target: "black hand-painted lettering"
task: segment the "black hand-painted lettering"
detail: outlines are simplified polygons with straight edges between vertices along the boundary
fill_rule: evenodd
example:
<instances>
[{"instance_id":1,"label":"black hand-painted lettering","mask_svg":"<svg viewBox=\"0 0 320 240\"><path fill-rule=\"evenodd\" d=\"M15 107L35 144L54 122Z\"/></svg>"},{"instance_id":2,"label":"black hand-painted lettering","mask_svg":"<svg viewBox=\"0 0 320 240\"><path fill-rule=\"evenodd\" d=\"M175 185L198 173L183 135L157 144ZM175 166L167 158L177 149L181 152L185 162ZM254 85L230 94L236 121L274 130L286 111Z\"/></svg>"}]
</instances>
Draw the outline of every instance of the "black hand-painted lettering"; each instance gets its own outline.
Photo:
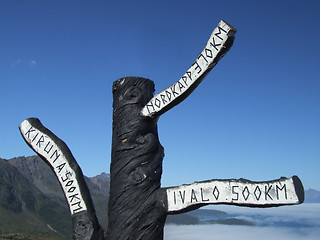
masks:
<instances>
[{"instance_id":1,"label":"black hand-painted lettering","mask_svg":"<svg viewBox=\"0 0 320 240\"><path fill-rule=\"evenodd\" d=\"M239 196L238 192L235 192L235 188L238 188L240 186L232 186L232 194L235 194L236 196L236 198L232 198L233 201L235 201L239 200Z\"/></svg>"},{"instance_id":2,"label":"black hand-painted lettering","mask_svg":"<svg viewBox=\"0 0 320 240\"><path fill-rule=\"evenodd\" d=\"M222 28L219 26L218 29L219 32L214 34L216 35L215 36L219 38L221 40L223 40L223 38L219 36L221 34L221 30L226 33L228 32L226 31Z\"/></svg>"},{"instance_id":3,"label":"black hand-painted lettering","mask_svg":"<svg viewBox=\"0 0 320 240\"><path fill-rule=\"evenodd\" d=\"M53 145L51 145L51 146L48 150L47 148L51 142L49 141L45 147L44 150L48 155L49 153L53 147Z\"/></svg>"},{"instance_id":4,"label":"black hand-painted lettering","mask_svg":"<svg viewBox=\"0 0 320 240\"><path fill-rule=\"evenodd\" d=\"M269 200L267 198L269 197L272 201L273 199L272 198L269 194L270 191L272 187L272 185L268 186L270 187L265 186L265 200Z\"/></svg>"},{"instance_id":5,"label":"black hand-painted lettering","mask_svg":"<svg viewBox=\"0 0 320 240\"><path fill-rule=\"evenodd\" d=\"M171 101L171 93L170 92L166 90L165 93L166 91L166 95L168 99L168 101Z\"/></svg>"},{"instance_id":6,"label":"black hand-painted lettering","mask_svg":"<svg viewBox=\"0 0 320 240\"><path fill-rule=\"evenodd\" d=\"M218 186L215 186L212 193L216 200L218 200L220 192L219 191L217 187Z\"/></svg>"},{"instance_id":7,"label":"black hand-painted lettering","mask_svg":"<svg viewBox=\"0 0 320 240\"><path fill-rule=\"evenodd\" d=\"M59 169L59 173L60 173L66 164L67 163L63 163L59 165L55 168L58 168Z\"/></svg>"},{"instance_id":8,"label":"black hand-painted lettering","mask_svg":"<svg viewBox=\"0 0 320 240\"><path fill-rule=\"evenodd\" d=\"M178 81L178 84L180 92L181 93L183 88L185 88L185 85L184 87L182 83L179 82L181 81Z\"/></svg>"},{"instance_id":9,"label":"black hand-painted lettering","mask_svg":"<svg viewBox=\"0 0 320 240\"><path fill-rule=\"evenodd\" d=\"M191 204L193 201L198 202L194 189L192 189L191 194Z\"/></svg>"},{"instance_id":10,"label":"black hand-painted lettering","mask_svg":"<svg viewBox=\"0 0 320 240\"><path fill-rule=\"evenodd\" d=\"M70 199L70 203L72 203L74 199L78 200L82 201L81 200L78 196L79 195L77 192L76 194L70 195L68 198Z\"/></svg>"},{"instance_id":11,"label":"black hand-painted lettering","mask_svg":"<svg viewBox=\"0 0 320 240\"><path fill-rule=\"evenodd\" d=\"M212 43L211 41L210 44L214 49L215 47L216 51L220 51L218 50L220 49L216 48L222 44L216 44L215 41L214 36L212 39Z\"/></svg>"},{"instance_id":12,"label":"black hand-painted lettering","mask_svg":"<svg viewBox=\"0 0 320 240\"><path fill-rule=\"evenodd\" d=\"M194 70L195 70L199 69L198 70L197 74L200 74L202 70L202 69L198 63L199 62L195 61L192 66L195 65L196 65L196 66Z\"/></svg>"},{"instance_id":13,"label":"black hand-painted lettering","mask_svg":"<svg viewBox=\"0 0 320 240\"><path fill-rule=\"evenodd\" d=\"M204 195L203 190L204 189L200 188L201 196L202 203L203 202L209 201L209 199L204 199Z\"/></svg>"},{"instance_id":14,"label":"black hand-painted lettering","mask_svg":"<svg viewBox=\"0 0 320 240\"><path fill-rule=\"evenodd\" d=\"M30 139L30 133L36 131L32 126L31 126L29 130L25 133L25 137L27 134L28 136L26 137Z\"/></svg>"},{"instance_id":15,"label":"black hand-painted lettering","mask_svg":"<svg viewBox=\"0 0 320 240\"><path fill-rule=\"evenodd\" d=\"M256 198L257 201L259 201L262 193L259 187L260 186L256 186L255 191L254 189L254 194Z\"/></svg>"},{"instance_id":16,"label":"black hand-painted lettering","mask_svg":"<svg viewBox=\"0 0 320 240\"><path fill-rule=\"evenodd\" d=\"M276 185L276 193L278 201L279 199L279 194L278 190L282 191L283 190L284 190L285 198L286 200L287 198L287 193L286 184L285 184L281 187L283 188L278 187L278 185Z\"/></svg>"},{"instance_id":17,"label":"black hand-painted lettering","mask_svg":"<svg viewBox=\"0 0 320 240\"><path fill-rule=\"evenodd\" d=\"M77 212L83 208L80 204L81 204L81 201L71 204L71 206L75 206L78 205L78 208L73 210L73 214L77 213Z\"/></svg>"},{"instance_id":18,"label":"black hand-painted lettering","mask_svg":"<svg viewBox=\"0 0 320 240\"><path fill-rule=\"evenodd\" d=\"M152 107L152 112L156 111L155 110L155 109L152 102L148 102L150 103L146 105L147 107L148 113L151 113L149 109L149 107Z\"/></svg>"},{"instance_id":19,"label":"black hand-painted lettering","mask_svg":"<svg viewBox=\"0 0 320 240\"><path fill-rule=\"evenodd\" d=\"M53 153L50 158L50 161L55 155L55 160L54 158L53 163L55 163L55 161L59 158L60 154L61 153L58 154L57 148Z\"/></svg>"},{"instance_id":20,"label":"black hand-painted lettering","mask_svg":"<svg viewBox=\"0 0 320 240\"><path fill-rule=\"evenodd\" d=\"M246 202L248 198L250 194L250 193L247 186L245 186L244 190L242 191L242 195L244 198Z\"/></svg>"},{"instance_id":21,"label":"black hand-painted lettering","mask_svg":"<svg viewBox=\"0 0 320 240\"><path fill-rule=\"evenodd\" d=\"M37 145L38 145L40 149L41 147L41 143L45 142L44 141L44 137L42 134L41 136L36 144Z\"/></svg>"},{"instance_id":22,"label":"black hand-painted lettering","mask_svg":"<svg viewBox=\"0 0 320 240\"><path fill-rule=\"evenodd\" d=\"M208 63L207 59L204 57L202 53L198 56L198 59L199 61L201 56L205 61L207 63Z\"/></svg>"},{"instance_id":23,"label":"black hand-painted lettering","mask_svg":"<svg viewBox=\"0 0 320 240\"><path fill-rule=\"evenodd\" d=\"M180 95L175 91L175 87L176 83L174 84L172 84L174 85L170 87L171 91L173 95L174 98L176 94L178 96Z\"/></svg>"},{"instance_id":24,"label":"black hand-painted lettering","mask_svg":"<svg viewBox=\"0 0 320 240\"><path fill-rule=\"evenodd\" d=\"M70 179L71 178L68 178L72 176L72 173L68 171L65 175L65 179L64 180L62 176L61 178L62 182L64 182Z\"/></svg>"},{"instance_id":25,"label":"black hand-painted lettering","mask_svg":"<svg viewBox=\"0 0 320 240\"><path fill-rule=\"evenodd\" d=\"M166 98L166 96L162 94L160 94L161 100L162 98L162 103L165 105L167 102L165 98Z\"/></svg>"},{"instance_id":26,"label":"black hand-painted lettering","mask_svg":"<svg viewBox=\"0 0 320 240\"><path fill-rule=\"evenodd\" d=\"M37 132L37 133L32 140L33 143L39 134L39 132Z\"/></svg>"},{"instance_id":27,"label":"black hand-painted lettering","mask_svg":"<svg viewBox=\"0 0 320 240\"><path fill-rule=\"evenodd\" d=\"M209 58L213 58L212 50L211 50L207 48L206 47L205 52L207 57Z\"/></svg>"},{"instance_id":28,"label":"black hand-painted lettering","mask_svg":"<svg viewBox=\"0 0 320 240\"><path fill-rule=\"evenodd\" d=\"M190 71L187 71L186 73L191 81L192 81L192 76Z\"/></svg>"},{"instance_id":29,"label":"black hand-painted lettering","mask_svg":"<svg viewBox=\"0 0 320 240\"><path fill-rule=\"evenodd\" d=\"M73 193L75 191L76 187L71 187L68 191L68 193Z\"/></svg>"},{"instance_id":30,"label":"black hand-painted lettering","mask_svg":"<svg viewBox=\"0 0 320 240\"><path fill-rule=\"evenodd\" d=\"M185 190L183 190L183 195L180 190L179 193L182 203L184 203L185 199Z\"/></svg>"},{"instance_id":31,"label":"black hand-painted lettering","mask_svg":"<svg viewBox=\"0 0 320 240\"><path fill-rule=\"evenodd\" d=\"M156 107L160 108L161 105L161 101L157 98L156 98L154 103Z\"/></svg>"},{"instance_id":32,"label":"black hand-painted lettering","mask_svg":"<svg viewBox=\"0 0 320 240\"><path fill-rule=\"evenodd\" d=\"M69 180L65 186L66 187L68 187L72 185L74 181L72 180L70 180L70 182Z\"/></svg>"},{"instance_id":33,"label":"black hand-painted lettering","mask_svg":"<svg viewBox=\"0 0 320 240\"><path fill-rule=\"evenodd\" d=\"M188 86L187 81L187 77L186 76L182 76L182 79L186 86Z\"/></svg>"}]
</instances>

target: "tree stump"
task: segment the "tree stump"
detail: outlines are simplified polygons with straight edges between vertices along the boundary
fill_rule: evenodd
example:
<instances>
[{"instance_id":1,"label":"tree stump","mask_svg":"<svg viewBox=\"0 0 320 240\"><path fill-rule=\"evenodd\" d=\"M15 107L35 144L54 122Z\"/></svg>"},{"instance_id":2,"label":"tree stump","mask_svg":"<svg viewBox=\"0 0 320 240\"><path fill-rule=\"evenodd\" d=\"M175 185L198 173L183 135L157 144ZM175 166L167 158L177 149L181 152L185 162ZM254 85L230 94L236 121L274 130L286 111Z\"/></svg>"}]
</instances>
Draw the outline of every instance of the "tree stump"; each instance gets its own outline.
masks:
<instances>
[{"instance_id":1,"label":"tree stump","mask_svg":"<svg viewBox=\"0 0 320 240\"><path fill-rule=\"evenodd\" d=\"M162 239L164 225L166 218L166 206L163 191L160 187L164 150L159 141L157 127L157 119L147 118L140 114L141 110L153 96L154 88L154 83L148 79L136 77L128 77L117 80L113 85L113 119L112 160L110 169L111 179L109 207L109 223L107 234L109 239Z\"/></svg>"}]
</instances>

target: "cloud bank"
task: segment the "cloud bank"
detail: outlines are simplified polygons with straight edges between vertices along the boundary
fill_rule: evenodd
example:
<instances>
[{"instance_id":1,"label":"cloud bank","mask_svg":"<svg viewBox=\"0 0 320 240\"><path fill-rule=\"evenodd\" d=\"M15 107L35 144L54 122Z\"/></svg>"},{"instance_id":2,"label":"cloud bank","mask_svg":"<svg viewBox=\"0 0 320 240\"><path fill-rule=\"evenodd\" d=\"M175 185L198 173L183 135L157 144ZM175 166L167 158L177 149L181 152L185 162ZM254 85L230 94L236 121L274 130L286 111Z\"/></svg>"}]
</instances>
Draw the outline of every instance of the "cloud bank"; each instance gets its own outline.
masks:
<instances>
[{"instance_id":1,"label":"cloud bank","mask_svg":"<svg viewBox=\"0 0 320 240\"><path fill-rule=\"evenodd\" d=\"M165 228L165 240L193 240L197 239L228 240L233 239L258 240L302 240L300 239L309 240L319 240L320 232L320 228L305 228L297 230L293 228L262 227L254 226L250 227L246 226L238 226L216 225L195 225L187 226L167 225Z\"/></svg>"},{"instance_id":2,"label":"cloud bank","mask_svg":"<svg viewBox=\"0 0 320 240\"><path fill-rule=\"evenodd\" d=\"M261 209L234 207L235 206L210 206L206 208L224 211L234 216L247 219L256 222L257 226L233 226L212 224L204 225L166 225L165 230L165 240L186 240L203 239L228 240L232 239L261 240L302 240L319 240L320 232L320 204L304 204L297 206L291 206L276 208Z\"/></svg>"},{"instance_id":3,"label":"cloud bank","mask_svg":"<svg viewBox=\"0 0 320 240\"><path fill-rule=\"evenodd\" d=\"M25 67L27 66L29 68L33 68L37 67L37 62L35 60L31 60L25 61L26 60L17 59L17 60L12 63L11 62L11 67L14 68L16 68L20 66Z\"/></svg>"}]
</instances>

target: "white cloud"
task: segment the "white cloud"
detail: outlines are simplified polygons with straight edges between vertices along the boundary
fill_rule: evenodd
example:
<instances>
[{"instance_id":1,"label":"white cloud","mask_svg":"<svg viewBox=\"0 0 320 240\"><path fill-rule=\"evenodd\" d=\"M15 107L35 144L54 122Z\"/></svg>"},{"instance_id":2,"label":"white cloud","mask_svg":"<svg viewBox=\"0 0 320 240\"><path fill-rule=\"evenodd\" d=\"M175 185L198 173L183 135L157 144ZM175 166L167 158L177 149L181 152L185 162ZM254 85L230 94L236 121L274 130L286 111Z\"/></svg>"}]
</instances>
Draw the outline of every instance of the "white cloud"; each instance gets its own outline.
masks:
<instances>
[{"instance_id":1,"label":"white cloud","mask_svg":"<svg viewBox=\"0 0 320 240\"><path fill-rule=\"evenodd\" d=\"M22 61L21 59L17 59L16 61L11 64L12 69L13 68L20 64Z\"/></svg>"},{"instance_id":2,"label":"white cloud","mask_svg":"<svg viewBox=\"0 0 320 240\"><path fill-rule=\"evenodd\" d=\"M34 60L30 60L29 62L29 66L32 68L36 67L37 65L36 61Z\"/></svg>"},{"instance_id":3,"label":"white cloud","mask_svg":"<svg viewBox=\"0 0 320 240\"><path fill-rule=\"evenodd\" d=\"M213 209L217 210L224 211L230 214L236 214L255 215L259 214L260 215L277 216L301 218L306 218L310 219L311 218L320 219L320 204L318 203L311 204L307 203L307 204L294 205L290 206L285 206L269 208L252 208L233 206L224 205L216 206L208 206L204 208L207 209ZM319 213L317 214L314 213Z\"/></svg>"},{"instance_id":4,"label":"white cloud","mask_svg":"<svg viewBox=\"0 0 320 240\"><path fill-rule=\"evenodd\" d=\"M18 59L12 63L11 66L13 68L20 66L22 66L26 67L26 66L30 68L35 68L37 66L37 62L34 60L25 61L20 59Z\"/></svg>"},{"instance_id":5,"label":"white cloud","mask_svg":"<svg viewBox=\"0 0 320 240\"><path fill-rule=\"evenodd\" d=\"M256 239L263 240L298 240L302 239L307 240L319 240L320 232L320 204L303 204L295 206L289 206L273 208L267 208L263 209L259 208L247 208L243 207L220 205L222 206L208 206L204 209L213 209L227 212L229 214L239 216L257 223L257 226L233 226L213 224L203 225L166 225L165 230L165 240L177 240L181 239L185 240L204 239L228 240L233 238L237 239L256 240Z\"/></svg>"},{"instance_id":6,"label":"white cloud","mask_svg":"<svg viewBox=\"0 0 320 240\"><path fill-rule=\"evenodd\" d=\"M187 226L167 225L165 228L165 240L192 240L197 239L228 240L232 239L261 240L302 240L300 239L309 240L319 240L320 232L320 228L306 228L297 230L293 228L262 227L252 226L238 226L216 225L193 225Z\"/></svg>"}]
</instances>

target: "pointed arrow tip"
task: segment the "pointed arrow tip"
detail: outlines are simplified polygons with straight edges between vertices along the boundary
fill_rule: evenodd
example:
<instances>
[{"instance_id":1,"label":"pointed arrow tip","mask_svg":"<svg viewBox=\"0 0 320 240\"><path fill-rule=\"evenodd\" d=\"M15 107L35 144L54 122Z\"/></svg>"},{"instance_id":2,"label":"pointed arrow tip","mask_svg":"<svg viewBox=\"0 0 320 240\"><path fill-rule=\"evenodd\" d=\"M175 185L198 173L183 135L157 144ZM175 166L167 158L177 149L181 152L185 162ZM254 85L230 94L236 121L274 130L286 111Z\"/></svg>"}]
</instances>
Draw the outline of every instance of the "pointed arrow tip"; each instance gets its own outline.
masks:
<instances>
[{"instance_id":1,"label":"pointed arrow tip","mask_svg":"<svg viewBox=\"0 0 320 240\"><path fill-rule=\"evenodd\" d=\"M298 176L293 176L292 178L296 193L297 196L299 200L299 204L303 203L305 198L305 194L303 185L301 181Z\"/></svg>"}]
</instances>

